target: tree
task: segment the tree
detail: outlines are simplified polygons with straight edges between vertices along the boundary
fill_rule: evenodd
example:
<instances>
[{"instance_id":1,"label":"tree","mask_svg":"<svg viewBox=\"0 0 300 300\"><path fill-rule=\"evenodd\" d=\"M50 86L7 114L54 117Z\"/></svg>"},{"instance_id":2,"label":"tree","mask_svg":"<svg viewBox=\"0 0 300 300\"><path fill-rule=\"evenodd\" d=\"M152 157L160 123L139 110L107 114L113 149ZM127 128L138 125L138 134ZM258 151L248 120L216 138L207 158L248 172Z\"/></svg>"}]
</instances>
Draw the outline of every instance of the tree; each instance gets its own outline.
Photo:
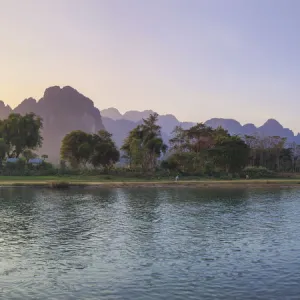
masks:
<instances>
[{"instance_id":1,"label":"tree","mask_svg":"<svg viewBox=\"0 0 300 300\"><path fill-rule=\"evenodd\" d=\"M6 144L4 139L2 138L0 138L0 166L2 166L2 164L8 150L8 145Z\"/></svg>"},{"instance_id":2,"label":"tree","mask_svg":"<svg viewBox=\"0 0 300 300\"><path fill-rule=\"evenodd\" d=\"M118 161L120 157L120 153L117 148L113 140L112 139L112 134L104 130L102 130L92 136L92 146L93 150L90 158L90 162L94 167L98 167L101 166L106 170L107 170L114 164Z\"/></svg>"},{"instance_id":3,"label":"tree","mask_svg":"<svg viewBox=\"0 0 300 300\"><path fill-rule=\"evenodd\" d=\"M42 119L33 113L30 113L23 116L19 114L14 113L10 114L8 118L0 122L0 136L5 142L7 146L6 153L8 157L14 157L18 158L22 152L28 149L30 150L34 150L42 146L43 139L41 135L41 131L43 127Z\"/></svg>"},{"instance_id":4,"label":"tree","mask_svg":"<svg viewBox=\"0 0 300 300\"><path fill-rule=\"evenodd\" d=\"M233 173L241 171L247 164L248 162L249 153L250 149L246 143L242 139L237 136L231 136L218 140L211 152L213 156L212 160L213 159L216 165L227 173Z\"/></svg>"},{"instance_id":5,"label":"tree","mask_svg":"<svg viewBox=\"0 0 300 300\"><path fill-rule=\"evenodd\" d=\"M142 147L142 130L140 125L130 131L128 136L124 141L123 146L122 144L121 150L124 154L123 157L127 159L128 159L130 167L137 167L142 165L144 153L143 154L144 150Z\"/></svg>"},{"instance_id":6,"label":"tree","mask_svg":"<svg viewBox=\"0 0 300 300\"><path fill-rule=\"evenodd\" d=\"M112 139L112 135L104 130L100 131L96 134L89 134L83 131L77 130L78 131L73 131L66 135L62 141L61 150L61 158L70 164L73 168L77 168L81 165L85 166L90 163L95 167L103 166L106 170L119 160L120 154L115 144Z\"/></svg>"},{"instance_id":7,"label":"tree","mask_svg":"<svg viewBox=\"0 0 300 300\"><path fill-rule=\"evenodd\" d=\"M91 145L92 143L92 139L91 135L85 132L78 130L76 130L71 132L64 137L62 141L60 152L62 161L63 159L70 164L74 168L78 168L81 164L85 165L90 159L92 153L92 149Z\"/></svg>"},{"instance_id":8,"label":"tree","mask_svg":"<svg viewBox=\"0 0 300 300\"><path fill-rule=\"evenodd\" d=\"M293 155L293 149L289 148L285 148L281 151L279 159L280 163L280 170L283 171L287 172L290 171L294 172L295 168L295 163Z\"/></svg>"},{"instance_id":9,"label":"tree","mask_svg":"<svg viewBox=\"0 0 300 300\"><path fill-rule=\"evenodd\" d=\"M285 144L286 140L286 138L284 138L277 136L272 136L271 138L270 136L271 142L271 149L273 150L275 158L275 170L278 171L279 171L281 166L280 165L280 156L282 152L284 149Z\"/></svg>"},{"instance_id":10,"label":"tree","mask_svg":"<svg viewBox=\"0 0 300 300\"><path fill-rule=\"evenodd\" d=\"M179 167L182 172L187 172L191 173L200 172L207 168L210 163L209 149L215 146L216 140L228 135L227 131L221 128L213 129L209 127L202 123L199 123L189 129L185 130L180 127L176 127L173 132L173 136L170 140L171 149L170 150L171 154L177 162Z\"/></svg>"},{"instance_id":11,"label":"tree","mask_svg":"<svg viewBox=\"0 0 300 300\"><path fill-rule=\"evenodd\" d=\"M196 174L203 173L210 174L214 171L237 172L247 165L249 153L249 147L239 136L231 136L228 131L220 127L214 129L202 123L199 123L189 129L185 130L177 126L173 132L173 136L170 140L171 149L170 150L170 156L164 165L165 167L170 165L183 172Z\"/></svg>"},{"instance_id":12,"label":"tree","mask_svg":"<svg viewBox=\"0 0 300 300\"><path fill-rule=\"evenodd\" d=\"M201 152L201 150L210 148L214 143L214 135L213 137L214 130L210 127L209 127L202 123L199 123L187 130L187 136L189 140L189 147L192 151L197 153Z\"/></svg>"},{"instance_id":13,"label":"tree","mask_svg":"<svg viewBox=\"0 0 300 300\"><path fill-rule=\"evenodd\" d=\"M189 141L187 135L187 130L185 130L180 126L176 126L172 133L172 137L173 136L169 141L171 148L170 150L173 152L184 152L188 151Z\"/></svg>"},{"instance_id":14,"label":"tree","mask_svg":"<svg viewBox=\"0 0 300 300\"><path fill-rule=\"evenodd\" d=\"M295 172L299 172L300 150L300 145L298 145L294 142L287 145L288 149L290 149L291 153L290 154L292 155L290 155L292 167L291 171Z\"/></svg>"},{"instance_id":15,"label":"tree","mask_svg":"<svg viewBox=\"0 0 300 300\"><path fill-rule=\"evenodd\" d=\"M281 158L283 158L282 152L286 149L286 139L278 136L261 136L257 135L253 136L249 136L245 135L244 139L246 143L250 148L249 163L252 166L260 166L265 167L271 170L278 171L283 168ZM286 159L286 155L284 159ZM286 167L286 160L285 164Z\"/></svg>"},{"instance_id":16,"label":"tree","mask_svg":"<svg viewBox=\"0 0 300 300\"><path fill-rule=\"evenodd\" d=\"M130 132L128 136L125 140L121 148L125 155L128 159L131 167L141 167L145 171L154 171L157 165L158 158L167 151L167 145L163 142L161 134L161 127L157 124L158 118L158 114L155 113L150 115L147 119L143 119L143 123L132 130Z\"/></svg>"}]
</instances>

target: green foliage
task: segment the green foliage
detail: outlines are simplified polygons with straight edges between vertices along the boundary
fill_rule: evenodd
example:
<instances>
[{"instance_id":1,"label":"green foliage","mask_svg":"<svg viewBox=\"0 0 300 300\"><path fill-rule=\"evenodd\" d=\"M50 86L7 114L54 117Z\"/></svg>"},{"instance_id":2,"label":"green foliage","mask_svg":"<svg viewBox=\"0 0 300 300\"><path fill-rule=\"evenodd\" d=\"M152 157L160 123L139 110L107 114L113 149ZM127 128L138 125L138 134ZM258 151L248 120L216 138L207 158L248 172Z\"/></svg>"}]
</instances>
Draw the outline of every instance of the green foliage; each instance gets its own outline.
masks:
<instances>
[{"instance_id":1,"label":"green foliage","mask_svg":"<svg viewBox=\"0 0 300 300\"><path fill-rule=\"evenodd\" d=\"M213 129L201 123L200 123L186 130L179 127L175 128L172 139L170 140L171 148L171 154L164 165L165 169L167 166L170 170L175 168L181 172L185 173L204 174L211 175L216 171L223 172L226 174L240 171L241 169L247 165L249 153L249 148L245 142L240 138L236 136L230 136L228 132L222 128Z\"/></svg>"},{"instance_id":2,"label":"green foliage","mask_svg":"<svg viewBox=\"0 0 300 300\"><path fill-rule=\"evenodd\" d=\"M77 168L90 164L94 167L102 167L108 169L115 163L119 160L120 156L115 144L112 139L112 135L106 131L103 130L98 132L97 134L89 134L85 132L77 130L78 131L73 131L66 135L62 141L61 150L61 158L70 164L72 168Z\"/></svg>"},{"instance_id":3,"label":"green foliage","mask_svg":"<svg viewBox=\"0 0 300 300\"><path fill-rule=\"evenodd\" d=\"M249 165L259 167L257 166L262 166L274 171L282 171L287 166L283 164L283 160L281 159L282 153L286 148L286 139L278 136L247 136L247 134L244 138L245 141L250 148L251 149L249 157Z\"/></svg>"},{"instance_id":4,"label":"green foliage","mask_svg":"<svg viewBox=\"0 0 300 300\"><path fill-rule=\"evenodd\" d=\"M64 137L60 151L62 160L58 169L46 161L48 157L45 153L42 157L43 163L39 165L28 164L29 159L39 157L35 152L42 144L41 131L43 127L42 119L31 113L23 116L19 114L12 114L6 119L0 121L0 174L5 175L78 175L100 174L101 169L106 173L110 171L109 175L122 173L126 177L152 178L162 176L172 176L177 173L186 176L204 176L230 179L248 175L251 178L266 178L274 176L274 172L300 172L300 145L293 144L286 145L286 139L276 136L246 136L242 137L232 136L221 127L214 129L202 123L197 124L188 129L184 129L179 126L174 129L172 137L169 142L170 146L169 152L162 138L161 128L158 124L158 115L154 113L133 129L128 135L121 148L123 158L127 159L129 168L123 169L113 167L120 159L120 153L112 139L112 135L106 131L100 131L94 135L78 130L71 132ZM4 163L6 158L19 158L17 163Z\"/></svg>"},{"instance_id":5,"label":"green foliage","mask_svg":"<svg viewBox=\"0 0 300 300\"><path fill-rule=\"evenodd\" d=\"M211 150L210 154L212 154L212 159L219 168L226 171L226 173L234 173L239 172L247 165L250 149L244 141L240 138L236 136L227 136L222 138L218 138L214 146Z\"/></svg>"},{"instance_id":6,"label":"green foliage","mask_svg":"<svg viewBox=\"0 0 300 300\"><path fill-rule=\"evenodd\" d=\"M17 162L13 163L11 162L7 162L4 167L3 170L4 173L5 171L17 173L18 172L23 172L25 170L26 164L26 160L24 158L20 158Z\"/></svg>"},{"instance_id":7,"label":"green foliage","mask_svg":"<svg viewBox=\"0 0 300 300\"><path fill-rule=\"evenodd\" d=\"M112 134L111 134L104 130L102 130L92 136L92 149L93 149L92 153L90 157L90 162L95 168L101 166L106 170L110 169L120 158L120 153L112 139Z\"/></svg>"},{"instance_id":8,"label":"green foliage","mask_svg":"<svg viewBox=\"0 0 300 300\"><path fill-rule=\"evenodd\" d=\"M248 176L250 180L251 179L269 178L270 178L274 176L274 173L266 168L267 167L260 167L262 166L257 167L253 167L249 166L250 167L246 167L243 171L244 176Z\"/></svg>"},{"instance_id":9,"label":"green foliage","mask_svg":"<svg viewBox=\"0 0 300 300\"><path fill-rule=\"evenodd\" d=\"M30 167L26 163L29 159L38 157L33 151L42 146L43 139L41 135L41 131L43 127L42 119L33 113L26 114L23 116L13 113L6 119L0 121L0 167L2 175L20 174L25 175L31 172ZM4 163L6 158L18 158L17 162L13 163L10 162ZM43 168L40 165L39 168Z\"/></svg>"},{"instance_id":10,"label":"green foliage","mask_svg":"<svg viewBox=\"0 0 300 300\"><path fill-rule=\"evenodd\" d=\"M85 132L78 130L71 132L64 137L62 141L60 153L62 159L66 161L74 168L78 168L81 164L85 165L88 161L91 155L92 151L92 136Z\"/></svg>"},{"instance_id":11,"label":"green foliage","mask_svg":"<svg viewBox=\"0 0 300 300\"><path fill-rule=\"evenodd\" d=\"M14 163L10 162L6 162L2 167L0 173L1 175L12 176L43 176L56 175L59 173L57 168L54 167L53 164L46 162L42 162L44 163L36 165L30 164L28 164L25 158L21 157L18 161Z\"/></svg>"},{"instance_id":12,"label":"green foliage","mask_svg":"<svg viewBox=\"0 0 300 300\"><path fill-rule=\"evenodd\" d=\"M23 116L14 113L10 114L8 118L0 121L0 136L6 144L6 155L9 157L19 157L26 149L34 150L42 146L43 139L41 135L41 131L43 127L42 119L34 114L35 113L30 113Z\"/></svg>"},{"instance_id":13,"label":"green foliage","mask_svg":"<svg viewBox=\"0 0 300 300\"><path fill-rule=\"evenodd\" d=\"M4 139L2 138L0 138L0 165L2 165L2 163L5 158L7 152L9 148Z\"/></svg>"},{"instance_id":14,"label":"green foliage","mask_svg":"<svg viewBox=\"0 0 300 300\"><path fill-rule=\"evenodd\" d=\"M164 143L161 136L161 127L157 124L158 118L158 114L155 113L150 115L148 119L143 119L143 123L132 130L129 134L121 148L121 150L125 153L124 157L128 159L130 167L141 168L145 172L150 171L152 172L156 170L158 159L167 151L167 147Z\"/></svg>"}]
</instances>

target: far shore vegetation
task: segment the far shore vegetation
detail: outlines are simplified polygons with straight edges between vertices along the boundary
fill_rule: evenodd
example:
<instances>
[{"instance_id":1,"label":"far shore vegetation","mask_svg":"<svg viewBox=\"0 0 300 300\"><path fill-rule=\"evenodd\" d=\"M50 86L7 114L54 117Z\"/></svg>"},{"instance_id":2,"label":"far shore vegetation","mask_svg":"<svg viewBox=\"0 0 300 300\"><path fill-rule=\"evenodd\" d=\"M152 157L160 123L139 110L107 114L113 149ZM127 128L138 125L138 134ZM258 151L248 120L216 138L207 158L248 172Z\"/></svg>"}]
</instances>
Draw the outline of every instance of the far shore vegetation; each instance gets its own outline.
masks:
<instances>
[{"instance_id":1,"label":"far shore vegetation","mask_svg":"<svg viewBox=\"0 0 300 300\"><path fill-rule=\"evenodd\" d=\"M158 183L165 184L177 181L176 183L213 183L228 182L243 183L251 181L259 183L285 183L296 184L300 183L300 146L293 143L288 144L285 138L277 136L246 136L230 135L227 130L220 127L214 129L200 123L188 129L180 127L175 127L171 138L167 143L163 140L157 114L152 114L129 133L121 148L117 148L110 133L104 130L94 133L89 133L78 130L70 132L63 138L60 151L61 160L59 165L55 165L50 162L46 153L38 155L39 149L43 142L42 134L43 122L41 118L33 113L22 115L13 113L6 119L0 121L0 184L19 183L48 183L52 181L52 185L63 186L62 182L88 184L95 184L100 182L117 184L124 183Z\"/></svg>"}]
</instances>

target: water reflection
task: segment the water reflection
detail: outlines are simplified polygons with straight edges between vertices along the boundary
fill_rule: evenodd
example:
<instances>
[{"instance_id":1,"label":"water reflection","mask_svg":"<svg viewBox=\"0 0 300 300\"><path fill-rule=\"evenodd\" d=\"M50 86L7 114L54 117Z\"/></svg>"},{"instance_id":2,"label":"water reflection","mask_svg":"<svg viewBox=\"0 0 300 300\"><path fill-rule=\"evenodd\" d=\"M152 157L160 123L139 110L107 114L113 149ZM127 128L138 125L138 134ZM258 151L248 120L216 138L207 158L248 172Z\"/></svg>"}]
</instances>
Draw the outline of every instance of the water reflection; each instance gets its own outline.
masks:
<instances>
[{"instance_id":1,"label":"water reflection","mask_svg":"<svg viewBox=\"0 0 300 300\"><path fill-rule=\"evenodd\" d=\"M281 190L277 189L202 189L74 189L63 191L23 188L1 188L0 193L0 291L1 299L195 299L297 299L300 291L298 284L300 277L298 265L300 259L299 224L300 205L298 189Z\"/></svg>"}]
</instances>

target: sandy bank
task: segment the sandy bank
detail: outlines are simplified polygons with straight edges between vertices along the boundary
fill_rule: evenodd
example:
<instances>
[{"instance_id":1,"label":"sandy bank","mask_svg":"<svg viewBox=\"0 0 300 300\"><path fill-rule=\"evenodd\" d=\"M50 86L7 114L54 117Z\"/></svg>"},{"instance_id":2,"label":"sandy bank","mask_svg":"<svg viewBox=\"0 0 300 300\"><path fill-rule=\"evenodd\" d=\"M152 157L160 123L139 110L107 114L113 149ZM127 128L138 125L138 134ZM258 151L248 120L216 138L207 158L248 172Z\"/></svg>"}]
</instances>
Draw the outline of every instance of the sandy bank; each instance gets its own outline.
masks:
<instances>
[{"instance_id":1,"label":"sandy bank","mask_svg":"<svg viewBox=\"0 0 300 300\"><path fill-rule=\"evenodd\" d=\"M121 182L107 181L103 182L89 181L80 181L64 180L68 185L70 187L82 187L123 188L142 188L146 187L165 188L253 188L264 187L268 188L273 187L300 187L300 179L295 179L281 180L273 179L271 180L214 180L192 181L180 181L176 182L166 181L148 181L142 182L136 181ZM7 180L3 181L0 181L0 186L20 186L43 187L51 187L51 181L25 180Z\"/></svg>"}]
</instances>

